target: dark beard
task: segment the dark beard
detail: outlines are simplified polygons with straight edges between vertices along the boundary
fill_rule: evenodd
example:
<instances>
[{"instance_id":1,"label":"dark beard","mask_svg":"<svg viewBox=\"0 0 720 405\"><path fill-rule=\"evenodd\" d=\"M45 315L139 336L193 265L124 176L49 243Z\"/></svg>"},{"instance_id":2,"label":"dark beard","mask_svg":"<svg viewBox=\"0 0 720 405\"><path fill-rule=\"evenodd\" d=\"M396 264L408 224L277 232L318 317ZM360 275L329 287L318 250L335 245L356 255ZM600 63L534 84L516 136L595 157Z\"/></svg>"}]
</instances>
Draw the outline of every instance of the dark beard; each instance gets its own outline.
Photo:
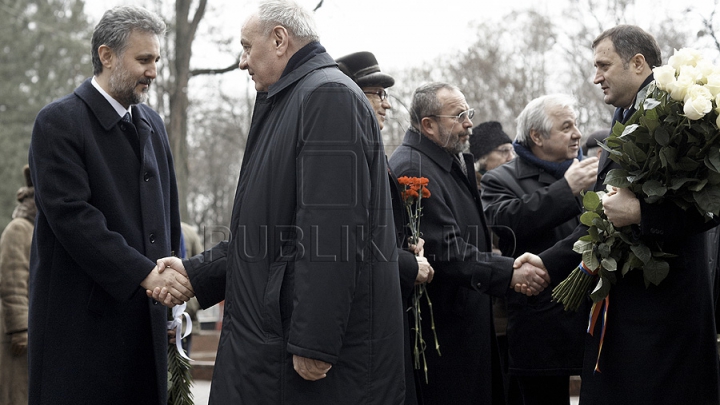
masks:
<instances>
[{"instance_id":1,"label":"dark beard","mask_svg":"<svg viewBox=\"0 0 720 405\"><path fill-rule=\"evenodd\" d=\"M139 81L135 81L127 70L121 65L120 65L116 71L110 76L109 83L111 94L120 104L128 106L141 103L146 101L148 97L148 92L152 79L144 78ZM138 83L147 84L148 88L139 93L134 90Z\"/></svg>"}]
</instances>

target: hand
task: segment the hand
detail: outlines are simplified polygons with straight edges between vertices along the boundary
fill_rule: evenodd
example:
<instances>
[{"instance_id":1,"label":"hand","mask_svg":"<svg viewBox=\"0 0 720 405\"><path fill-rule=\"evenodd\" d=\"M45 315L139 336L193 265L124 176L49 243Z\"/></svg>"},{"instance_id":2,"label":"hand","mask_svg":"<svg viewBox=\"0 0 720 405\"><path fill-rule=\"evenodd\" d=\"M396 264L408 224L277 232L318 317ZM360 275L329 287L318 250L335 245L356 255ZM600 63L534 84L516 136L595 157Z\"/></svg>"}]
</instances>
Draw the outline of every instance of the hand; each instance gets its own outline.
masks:
<instances>
[{"instance_id":1,"label":"hand","mask_svg":"<svg viewBox=\"0 0 720 405\"><path fill-rule=\"evenodd\" d=\"M434 270L431 266L426 258L419 256L415 256L418 263L418 273L415 281L415 285L426 283L430 283L432 281L434 274Z\"/></svg>"},{"instance_id":2,"label":"hand","mask_svg":"<svg viewBox=\"0 0 720 405\"><path fill-rule=\"evenodd\" d=\"M516 259L513 266L514 270L511 281L511 284L516 292L520 292L529 296L538 294L548 286L551 280L540 257L530 253L525 253Z\"/></svg>"},{"instance_id":3,"label":"hand","mask_svg":"<svg viewBox=\"0 0 720 405\"><path fill-rule=\"evenodd\" d=\"M304 379L310 381L316 381L327 376L327 372L331 369L332 365L322 361L299 356L293 354L293 363L295 371Z\"/></svg>"},{"instance_id":4,"label":"hand","mask_svg":"<svg viewBox=\"0 0 720 405\"><path fill-rule=\"evenodd\" d=\"M181 304L187 301L194 296L194 292L180 260L176 258L159 259L156 266L141 284L142 287L146 289L146 294L169 307ZM172 263L179 267L172 267L166 266L166 262ZM172 260L167 259L175 259L178 261ZM164 270L169 269L169 271Z\"/></svg>"},{"instance_id":5,"label":"hand","mask_svg":"<svg viewBox=\"0 0 720 405\"><path fill-rule=\"evenodd\" d=\"M581 191L586 190L594 184L597 178L598 164L598 157L590 157L578 162L576 158L564 174L564 176L574 195L579 195Z\"/></svg>"},{"instance_id":6,"label":"hand","mask_svg":"<svg viewBox=\"0 0 720 405\"><path fill-rule=\"evenodd\" d=\"M417 256L424 257L424 239L420 238L418 238L418 242L416 246L416 244L409 243L408 248L408 250L412 252Z\"/></svg>"},{"instance_id":7,"label":"hand","mask_svg":"<svg viewBox=\"0 0 720 405\"><path fill-rule=\"evenodd\" d=\"M604 211L608 219L616 228L634 224L639 224L641 220L640 203L636 196L628 188L614 188L614 190L605 195L602 201Z\"/></svg>"},{"instance_id":8,"label":"hand","mask_svg":"<svg viewBox=\"0 0 720 405\"><path fill-rule=\"evenodd\" d=\"M28 334L26 330L21 332L11 333L11 351L14 356L21 356L27 354L28 338Z\"/></svg>"},{"instance_id":9,"label":"hand","mask_svg":"<svg viewBox=\"0 0 720 405\"><path fill-rule=\"evenodd\" d=\"M171 345L175 345L176 343L176 338L175 340L176 334L176 329L174 328L172 329L168 329L167 332L168 337L170 346Z\"/></svg>"}]
</instances>

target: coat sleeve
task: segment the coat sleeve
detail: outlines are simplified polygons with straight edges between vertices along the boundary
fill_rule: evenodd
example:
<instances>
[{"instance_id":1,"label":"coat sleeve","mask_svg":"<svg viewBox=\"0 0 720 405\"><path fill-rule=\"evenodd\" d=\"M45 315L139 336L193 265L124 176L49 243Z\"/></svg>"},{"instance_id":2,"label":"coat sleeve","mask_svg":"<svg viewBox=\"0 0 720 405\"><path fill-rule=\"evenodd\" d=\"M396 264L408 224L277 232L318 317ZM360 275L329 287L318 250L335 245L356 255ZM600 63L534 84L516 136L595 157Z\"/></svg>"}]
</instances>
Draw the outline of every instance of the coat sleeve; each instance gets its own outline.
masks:
<instances>
[{"instance_id":1,"label":"coat sleeve","mask_svg":"<svg viewBox=\"0 0 720 405\"><path fill-rule=\"evenodd\" d=\"M44 216L57 239L72 258L86 274L117 300L124 301L136 293L141 283L154 267L155 263L130 246L122 235L109 229L104 214L89 202L92 195L92 190L84 158L86 154L84 137L89 135L89 117L78 117L78 111L58 108L52 104L38 115L33 130L29 160L38 209ZM179 242L179 221L177 222L177 235L172 240Z\"/></svg>"},{"instance_id":2,"label":"coat sleeve","mask_svg":"<svg viewBox=\"0 0 720 405\"><path fill-rule=\"evenodd\" d=\"M539 233L549 231L581 214L582 210L580 204L573 194L566 180L562 178L547 186L537 187L534 191L527 193L519 186L518 181L506 167L502 166L498 169L487 172L481 180L482 188L482 199L485 213L490 225L506 227L510 229L517 240L529 240ZM525 252L502 252L511 256L516 256Z\"/></svg>"},{"instance_id":3,"label":"coat sleeve","mask_svg":"<svg viewBox=\"0 0 720 405\"><path fill-rule=\"evenodd\" d=\"M365 144L380 134L367 103L345 86L338 84L326 84L313 91L303 102L297 158L297 193L296 224L304 236L304 252L294 262L295 273L294 306L289 333L288 351L296 355L320 360L334 364L338 358L347 326L358 280L365 266L370 266L369 261L363 264L363 256L369 253L357 230L370 230L369 216L371 188L370 156L366 155ZM386 171L381 178L387 183Z\"/></svg>"},{"instance_id":4,"label":"coat sleeve","mask_svg":"<svg viewBox=\"0 0 720 405\"><path fill-rule=\"evenodd\" d=\"M2 307L4 330L7 334L26 331L28 327L28 285L30 250L33 226L27 220L18 218L10 222L0 238L0 300Z\"/></svg>"},{"instance_id":5,"label":"coat sleeve","mask_svg":"<svg viewBox=\"0 0 720 405\"><path fill-rule=\"evenodd\" d=\"M400 279L401 294L404 302L409 298L413 291L419 268L416 257L412 252L399 248L398 251L398 260Z\"/></svg>"},{"instance_id":6,"label":"coat sleeve","mask_svg":"<svg viewBox=\"0 0 720 405\"><path fill-rule=\"evenodd\" d=\"M224 300L225 298L226 288L228 241L223 241L207 251L184 260L183 263L201 308L206 309Z\"/></svg>"}]
</instances>

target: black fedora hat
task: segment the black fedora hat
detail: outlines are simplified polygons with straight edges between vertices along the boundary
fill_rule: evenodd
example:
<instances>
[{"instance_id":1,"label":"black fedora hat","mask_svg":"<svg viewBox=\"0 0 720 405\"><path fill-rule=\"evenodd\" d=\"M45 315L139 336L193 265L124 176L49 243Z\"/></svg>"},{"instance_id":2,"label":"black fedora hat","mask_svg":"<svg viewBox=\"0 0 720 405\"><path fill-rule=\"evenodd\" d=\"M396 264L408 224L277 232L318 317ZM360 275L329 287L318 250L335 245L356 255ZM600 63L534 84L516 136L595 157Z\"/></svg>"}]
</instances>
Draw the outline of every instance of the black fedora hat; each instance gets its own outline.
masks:
<instances>
[{"instance_id":1,"label":"black fedora hat","mask_svg":"<svg viewBox=\"0 0 720 405\"><path fill-rule=\"evenodd\" d=\"M351 78L360 87L379 86L385 88L393 86L395 81L390 75L381 72L377 61L374 55L370 52L363 51L354 53L335 59L341 71Z\"/></svg>"}]
</instances>

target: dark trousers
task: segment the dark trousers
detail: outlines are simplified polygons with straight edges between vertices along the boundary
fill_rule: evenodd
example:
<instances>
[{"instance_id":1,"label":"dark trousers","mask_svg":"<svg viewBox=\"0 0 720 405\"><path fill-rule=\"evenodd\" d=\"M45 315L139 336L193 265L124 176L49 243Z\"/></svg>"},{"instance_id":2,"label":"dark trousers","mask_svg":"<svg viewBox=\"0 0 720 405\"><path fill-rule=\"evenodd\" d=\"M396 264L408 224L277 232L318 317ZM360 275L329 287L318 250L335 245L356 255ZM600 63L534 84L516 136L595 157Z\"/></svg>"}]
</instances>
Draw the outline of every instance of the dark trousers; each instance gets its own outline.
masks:
<instances>
[{"instance_id":1,"label":"dark trousers","mask_svg":"<svg viewBox=\"0 0 720 405\"><path fill-rule=\"evenodd\" d=\"M524 405L570 405L569 390L569 376L517 376L516 378L519 386Z\"/></svg>"}]
</instances>

